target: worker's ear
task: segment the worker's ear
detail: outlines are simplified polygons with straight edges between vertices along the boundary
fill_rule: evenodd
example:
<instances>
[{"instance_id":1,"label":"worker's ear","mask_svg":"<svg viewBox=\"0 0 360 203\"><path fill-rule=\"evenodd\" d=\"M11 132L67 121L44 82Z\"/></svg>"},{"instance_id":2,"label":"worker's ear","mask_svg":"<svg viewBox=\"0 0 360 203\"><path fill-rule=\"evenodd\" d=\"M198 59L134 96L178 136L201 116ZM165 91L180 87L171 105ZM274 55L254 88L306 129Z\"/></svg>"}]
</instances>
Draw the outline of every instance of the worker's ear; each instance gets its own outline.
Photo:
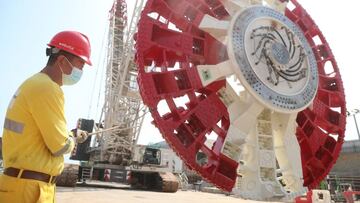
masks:
<instances>
[{"instance_id":1,"label":"worker's ear","mask_svg":"<svg viewBox=\"0 0 360 203\"><path fill-rule=\"evenodd\" d=\"M64 55L59 55L57 58L55 63L57 64L60 69L61 67L62 72L65 74L70 74L72 70L72 69L67 61L67 60Z\"/></svg>"},{"instance_id":2,"label":"worker's ear","mask_svg":"<svg viewBox=\"0 0 360 203\"><path fill-rule=\"evenodd\" d=\"M66 65L65 56L61 55L60 54L57 58L56 62L63 66Z\"/></svg>"}]
</instances>

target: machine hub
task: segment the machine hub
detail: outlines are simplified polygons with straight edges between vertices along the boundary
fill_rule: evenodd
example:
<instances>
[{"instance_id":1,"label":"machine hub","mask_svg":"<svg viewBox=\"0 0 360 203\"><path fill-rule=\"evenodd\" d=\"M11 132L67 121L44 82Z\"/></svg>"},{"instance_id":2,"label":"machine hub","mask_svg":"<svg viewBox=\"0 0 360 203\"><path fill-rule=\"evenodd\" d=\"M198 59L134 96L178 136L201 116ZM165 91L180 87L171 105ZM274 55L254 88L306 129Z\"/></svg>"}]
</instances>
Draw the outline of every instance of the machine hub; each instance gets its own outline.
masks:
<instances>
[{"instance_id":1,"label":"machine hub","mask_svg":"<svg viewBox=\"0 0 360 203\"><path fill-rule=\"evenodd\" d=\"M271 45L271 49L270 50L272 59L276 61L278 63L282 65L285 65L289 63L290 61L290 56L289 52L284 44L277 42L276 42Z\"/></svg>"},{"instance_id":2,"label":"machine hub","mask_svg":"<svg viewBox=\"0 0 360 203\"><path fill-rule=\"evenodd\" d=\"M230 40L228 42L228 52L236 73L242 84L253 96L267 107L276 111L287 113L300 111L307 107L313 100L317 91L318 81L317 63L311 48L306 39L301 29L285 16L279 12L267 7L261 6L254 6L241 11L233 18L229 32Z\"/></svg>"}]
</instances>

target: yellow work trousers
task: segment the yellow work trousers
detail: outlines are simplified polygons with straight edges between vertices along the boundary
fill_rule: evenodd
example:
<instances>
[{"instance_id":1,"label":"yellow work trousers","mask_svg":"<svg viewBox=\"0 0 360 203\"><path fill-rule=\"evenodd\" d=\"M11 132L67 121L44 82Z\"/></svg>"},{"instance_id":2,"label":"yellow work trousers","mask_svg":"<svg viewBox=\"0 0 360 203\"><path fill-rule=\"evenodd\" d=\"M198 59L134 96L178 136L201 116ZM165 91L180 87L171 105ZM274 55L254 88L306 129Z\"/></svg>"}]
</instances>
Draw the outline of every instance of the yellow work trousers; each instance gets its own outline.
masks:
<instances>
[{"instance_id":1,"label":"yellow work trousers","mask_svg":"<svg viewBox=\"0 0 360 203\"><path fill-rule=\"evenodd\" d=\"M55 189L55 184L51 184L39 181L26 179L22 179L8 176L4 175L0 175L0 203L54 203Z\"/></svg>"}]
</instances>

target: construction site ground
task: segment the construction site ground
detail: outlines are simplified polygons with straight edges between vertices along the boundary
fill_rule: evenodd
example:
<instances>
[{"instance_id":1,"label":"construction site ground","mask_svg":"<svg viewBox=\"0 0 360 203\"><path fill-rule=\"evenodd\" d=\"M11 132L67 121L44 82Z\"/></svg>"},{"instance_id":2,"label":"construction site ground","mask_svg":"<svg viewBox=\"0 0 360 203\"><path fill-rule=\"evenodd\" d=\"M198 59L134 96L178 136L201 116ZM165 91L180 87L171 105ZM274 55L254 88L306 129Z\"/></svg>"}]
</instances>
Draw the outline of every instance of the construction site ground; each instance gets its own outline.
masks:
<instances>
[{"instance_id":1,"label":"construction site ground","mask_svg":"<svg viewBox=\"0 0 360 203\"><path fill-rule=\"evenodd\" d=\"M245 200L237 198L223 194L217 194L205 192L201 192L192 190L183 191L179 190L178 192L174 193L167 193L147 191L137 190L133 190L126 187L120 188L105 188L91 187L85 186L87 187L79 187L71 188L61 187L57 187L56 200L57 203L85 203L114 203L118 202L137 203L182 203L186 202L201 203L205 202L208 203L254 203L258 201Z\"/></svg>"}]
</instances>

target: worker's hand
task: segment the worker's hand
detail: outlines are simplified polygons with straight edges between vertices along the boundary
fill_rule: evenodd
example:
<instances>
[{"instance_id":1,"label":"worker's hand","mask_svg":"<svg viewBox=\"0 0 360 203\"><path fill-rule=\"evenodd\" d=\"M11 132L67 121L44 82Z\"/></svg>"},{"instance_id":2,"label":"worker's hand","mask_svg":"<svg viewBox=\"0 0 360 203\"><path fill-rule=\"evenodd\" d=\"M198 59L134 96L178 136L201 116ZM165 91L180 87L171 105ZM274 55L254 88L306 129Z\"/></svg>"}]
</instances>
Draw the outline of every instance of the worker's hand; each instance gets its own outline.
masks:
<instances>
[{"instance_id":1,"label":"worker's hand","mask_svg":"<svg viewBox=\"0 0 360 203\"><path fill-rule=\"evenodd\" d=\"M88 137L88 135L87 131L79 130L81 129L75 129L77 130L73 131L75 139L77 143L81 143L85 142Z\"/></svg>"}]
</instances>

